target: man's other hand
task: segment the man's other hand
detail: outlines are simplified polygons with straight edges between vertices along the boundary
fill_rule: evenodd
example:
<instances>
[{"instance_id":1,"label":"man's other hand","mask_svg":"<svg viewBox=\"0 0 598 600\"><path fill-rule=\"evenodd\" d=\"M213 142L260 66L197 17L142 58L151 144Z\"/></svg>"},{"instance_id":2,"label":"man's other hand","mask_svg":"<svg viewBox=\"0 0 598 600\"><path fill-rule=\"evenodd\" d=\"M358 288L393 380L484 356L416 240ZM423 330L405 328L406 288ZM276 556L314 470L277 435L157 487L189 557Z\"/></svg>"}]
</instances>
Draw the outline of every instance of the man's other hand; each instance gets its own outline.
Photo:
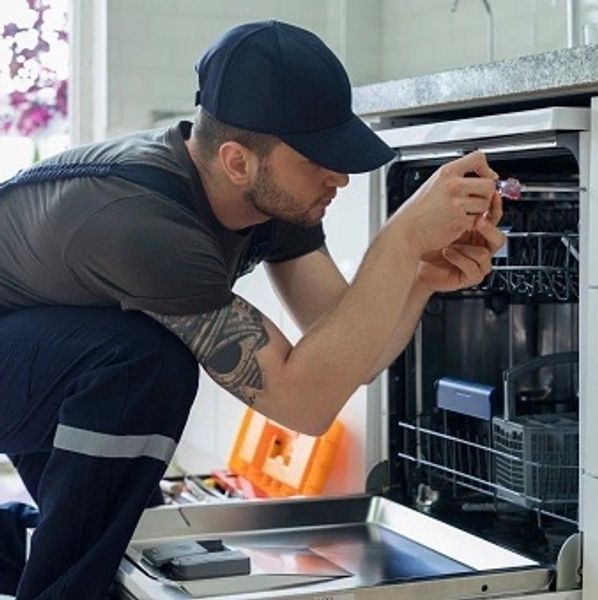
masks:
<instances>
[{"instance_id":1,"label":"man's other hand","mask_svg":"<svg viewBox=\"0 0 598 600\"><path fill-rule=\"evenodd\" d=\"M460 243L475 227L477 219L483 214L490 215L497 209L492 207L492 202L498 197L495 180L499 177L489 166L485 156L481 151L476 151L441 166L426 181L397 211L387 222L392 228L395 221L401 224L400 236L408 235L411 245L418 256L438 252L454 243Z\"/></svg>"},{"instance_id":2,"label":"man's other hand","mask_svg":"<svg viewBox=\"0 0 598 600\"><path fill-rule=\"evenodd\" d=\"M455 242L439 251L430 252L423 255L418 268L417 279L417 285L432 292L448 292L479 285L492 269L491 259L505 243L505 235L496 227L503 214L500 196L496 193L493 197L488 211L483 215L477 218L472 229L467 231Z\"/></svg>"}]
</instances>

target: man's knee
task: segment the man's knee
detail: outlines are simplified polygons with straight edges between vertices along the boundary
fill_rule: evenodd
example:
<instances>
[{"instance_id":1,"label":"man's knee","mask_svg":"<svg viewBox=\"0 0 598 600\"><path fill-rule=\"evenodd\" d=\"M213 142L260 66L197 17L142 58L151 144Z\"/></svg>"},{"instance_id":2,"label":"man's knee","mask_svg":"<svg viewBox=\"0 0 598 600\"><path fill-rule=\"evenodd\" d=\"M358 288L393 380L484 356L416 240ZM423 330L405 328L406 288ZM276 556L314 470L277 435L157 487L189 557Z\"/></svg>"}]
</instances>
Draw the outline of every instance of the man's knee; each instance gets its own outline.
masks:
<instances>
[{"instance_id":1,"label":"man's knee","mask_svg":"<svg viewBox=\"0 0 598 600\"><path fill-rule=\"evenodd\" d=\"M138 315L142 320L144 330L143 335L138 338L137 352L145 358L151 366L151 373L144 373L152 379L154 387L169 396L171 404L176 399L181 402L192 401L196 394L199 372L199 368L196 357L179 338L163 326L146 315Z\"/></svg>"},{"instance_id":2,"label":"man's knee","mask_svg":"<svg viewBox=\"0 0 598 600\"><path fill-rule=\"evenodd\" d=\"M59 422L68 425L87 428L95 424L107 433L132 434L163 433L174 438L183 427L197 390L199 368L196 359L182 341L156 321L141 313L121 313L111 312L106 322L106 336L100 345L95 348L87 366L71 383L67 391L68 400L62 407Z\"/></svg>"}]
</instances>

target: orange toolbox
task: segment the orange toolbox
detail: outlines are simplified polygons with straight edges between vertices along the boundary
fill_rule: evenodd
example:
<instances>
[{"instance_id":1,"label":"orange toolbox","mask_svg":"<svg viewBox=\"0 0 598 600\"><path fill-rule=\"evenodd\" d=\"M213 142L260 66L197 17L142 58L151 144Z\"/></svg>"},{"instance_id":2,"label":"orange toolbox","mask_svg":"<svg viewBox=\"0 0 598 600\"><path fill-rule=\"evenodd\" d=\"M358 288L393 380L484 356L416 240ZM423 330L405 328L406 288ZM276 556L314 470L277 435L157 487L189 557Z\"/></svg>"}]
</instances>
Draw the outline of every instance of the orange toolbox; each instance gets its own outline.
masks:
<instances>
[{"instance_id":1,"label":"orange toolbox","mask_svg":"<svg viewBox=\"0 0 598 600\"><path fill-rule=\"evenodd\" d=\"M248 408L245 413L236 438L228 465L229 470L214 470L210 475L219 486L232 495L245 498L261 498L284 497L299 495L314 496L322 493L336 454L344 429L343 425L336 419L326 433L317 437L310 436L292 431Z\"/></svg>"}]
</instances>

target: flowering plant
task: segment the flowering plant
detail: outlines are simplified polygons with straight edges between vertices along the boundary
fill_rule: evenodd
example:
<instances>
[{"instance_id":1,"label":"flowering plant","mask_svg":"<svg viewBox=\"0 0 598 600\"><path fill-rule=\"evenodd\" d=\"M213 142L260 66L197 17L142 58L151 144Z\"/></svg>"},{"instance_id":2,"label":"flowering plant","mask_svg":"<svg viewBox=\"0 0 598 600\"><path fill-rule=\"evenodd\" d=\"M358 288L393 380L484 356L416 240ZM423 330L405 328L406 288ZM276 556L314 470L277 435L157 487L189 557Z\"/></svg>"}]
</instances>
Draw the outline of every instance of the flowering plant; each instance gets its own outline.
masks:
<instances>
[{"instance_id":1,"label":"flowering plant","mask_svg":"<svg viewBox=\"0 0 598 600\"><path fill-rule=\"evenodd\" d=\"M59 9L63 2L54 0L20 0L20 4L12 0L12 16L15 22L6 22L0 32L0 127L0 133L16 133L23 136L36 138L40 134L47 131L51 125L64 128L66 124L67 102L66 54L68 37L65 28L67 11Z\"/></svg>"}]
</instances>

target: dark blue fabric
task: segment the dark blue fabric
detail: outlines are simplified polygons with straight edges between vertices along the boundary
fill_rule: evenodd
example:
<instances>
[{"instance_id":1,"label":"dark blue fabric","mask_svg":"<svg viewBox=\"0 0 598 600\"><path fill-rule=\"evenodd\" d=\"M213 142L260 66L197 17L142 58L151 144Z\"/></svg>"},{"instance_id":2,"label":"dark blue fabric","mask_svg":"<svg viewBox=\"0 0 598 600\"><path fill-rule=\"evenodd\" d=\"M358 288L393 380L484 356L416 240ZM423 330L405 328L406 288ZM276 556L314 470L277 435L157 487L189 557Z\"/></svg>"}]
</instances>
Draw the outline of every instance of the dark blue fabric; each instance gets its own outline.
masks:
<instances>
[{"instance_id":1,"label":"dark blue fabric","mask_svg":"<svg viewBox=\"0 0 598 600\"><path fill-rule=\"evenodd\" d=\"M221 122L243 129L276 136L316 164L341 173L354 173L370 171L393 159L395 154L352 110L351 84L343 65L330 49L313 33L290 24L273 21L264 21L239 25L220 37L207 51L195 65L199 88L194 101Z\"/></svg>"},{"instance_id":2,"label":"dark blue fabric","mask_svg":"<svg viewBox=\"0 0 598 600\"><path fill-rule=\"evenodd\" d=\"M181 203L192 209L191 189L184 179L170 171L149 165L141 164L126 164L91 162L89 163L46 163L39 165L35 165L19 172L10 179L0 183L0 195L17 186L83 177L118 177L146 187L159 193L169 198L174 202Z\"/></svg>"},{"instance_id":3,"label":"dark blue fabric","mask_svg":"<svg viewBox=\"0 0 598 600\"><path fill-rule=\"evenodd\" d=\"M337 57L316 35L302 28L276 21L264 21L239 25L228 32L212 45L196 65L199 87L199 102L208 112L224 122L250 130L276 135L323 130L340 125L351 119L351 84L344 68Z\"/></svg>"},{"instance_id":4,"label":"dark blue fabric","mask_svg":"<svg viewBox=\"0 0 598 600\"><path fill-rule=\"evenodd\" d=\"M38 520L39 514L36 508L22 503L10 503L0 504L0 594L15 595L19 580L25 563L26 529L36 527Z\"/></svg>"},{"instance_id":5,"label":"dark blue fabric","mask_svg":"<svg viewBox=\"0 0 598 600\"><path fill-rule=\"evenodd\" d=\"M152 458L100 458L53 448L53 438L57 424L116 435L163 435L178 441L196 392L198 367L195 357L176 336L142 313L106 308L56 307L27 308L0 316L0 452L10 454L40 510L40 520L33 538L30 558L26 565L17 595L18 600L98 600L104 598L129 539L144 508L152 496L166 467L165 463ZM17 539L23 529L13 511L13 520L2 519L0 526L7 524L7 539ZM13 581L19 565L18 557L12 566Z\"/></svg>"},{"instance_id":6,"label":"dark blue fabric","mask_svg":"<svg viewBox=\"0 0 598 600\"><path fill-rule=\"evenodd\" d=\"M255 226L252 233L250 242L242 256L237 269L237 278L241 277L253 271L258 264L268 255L272 246L272 220L256 226Z\"/></svg>"}]
</instances>

